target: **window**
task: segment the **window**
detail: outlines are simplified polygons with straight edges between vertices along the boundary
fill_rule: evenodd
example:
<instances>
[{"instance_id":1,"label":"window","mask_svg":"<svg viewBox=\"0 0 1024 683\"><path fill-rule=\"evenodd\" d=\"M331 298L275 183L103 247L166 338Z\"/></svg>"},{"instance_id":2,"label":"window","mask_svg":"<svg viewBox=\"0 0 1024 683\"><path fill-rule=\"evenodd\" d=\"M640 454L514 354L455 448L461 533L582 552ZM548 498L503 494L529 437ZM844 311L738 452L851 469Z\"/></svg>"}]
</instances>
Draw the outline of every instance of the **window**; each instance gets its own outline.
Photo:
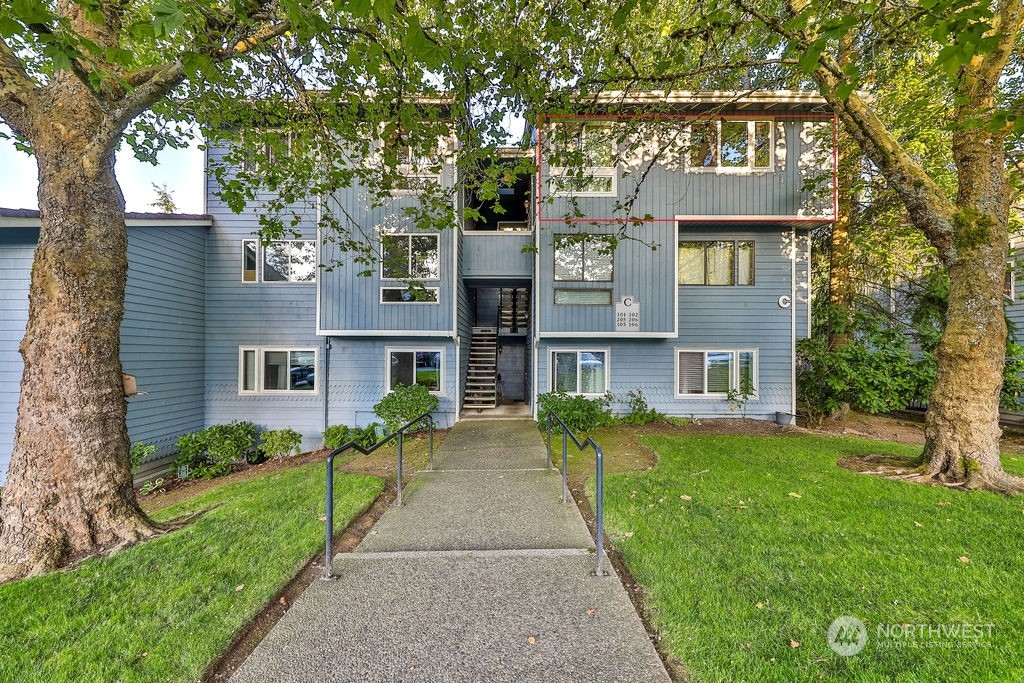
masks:
<instances>
[{"instance_id":1,"label":"window","mask_svg":"<svg viewBox=\"0 0 1024 683\"><path fill-rule=\"evenodd\" d=\"M693 122L688 127L688 137L685 157L688 171L734 171L771 170L773 165L773 126L771 121L720 120Z\"/></svg>"},{"instance_id":2,"label":"window","mask_svg":"<svg viewBox=\"0 0 1024 683\"><path fill-rule=\"evenodd\" d=\"M442 395L443 379L443 352L439 349L406 350L402 349L387 349L387 375L386 379L388 390L392 390L399 386L423 385L432 393Z\"/></svg>"},{"instance_id":3,"label":"window","mask_svg":"<svg viewBox=\"0 0 1024 683\"><path fill-rule=\"evenodd\" d=\"M560 234L554 236L554 280L559 281L598 282L609 282L613 280L613 254L615 246L615 238L610 236L579 234Z\"/></svg>"},{"instance_id":4,"label":"window","mask_svg":"<svg viewBox=\"0 0 1024 683\"><path fill-rule=\"evenodd\" d=\"M439 264L439 235L429 235L389 234L382 237L382 253L381 278L395 280L436 280L440 279Z\"/></svg>"},{"instance_id":5,"label":"window","mask_svg":"<svg viewBox=\"0 0 1024 683\"><path fill-rule=\"evenodd\" d=\"M608 289L566 289L556 288L554 291L554 303L557 305L603 305L607 306L612 304L612 290Z\"/></svg>"},{"instance_id":6,"label":"window","mask_svg":"<svg viewBox=\"0 0 1024 683\"><path fill-rule=\"evenodd\" d=\"M381 303L438 303L439 288L435 287L381 287Z\"/></svg>"},{"instance_id":7,"label":"window","mask_svg":"<svg viewBox=\"0 0 1024 683\"><path fill-rule=\"evenodd\" d=\"M293 240L275 241L261 248L257 240L242 240L242 282L305 283L315 282L317 271L317 257L315 240ZM262 267L259 266L262 251Z\"/></svg>"},{"instance_id":8,"label":"window","mask_svg":"<svg viewBox=\"0 0 1024 683\"><path fill-rule=\"evenodd\" d=\"M607 392L609 385L608 358L609 354L608 350L552 350L551 355L551 387L553 391L562 391L570 394L599 395Z\"/></svg>"},{"instance_id":9,"label":"window","mask_svg":"<svg viewBox=\"0 0 1024 683\"><path fill-rule=\"evenodd\" d=\"M551 190L555 193L571 194L587 196L614 195L616 191L616 140L610 125L606 123L586 123L582 124L558 124L552 128L552 144L550 160Z\"/></svg>"},{"instance_id":10,"label":"window","mask_svg":"<svg viewBox=\"0 0 1024 683\"><path fill-rule=\"evenodd\" d=\"M1015 290L1015 276L1016 262L1010 259L1007 264L1004 276L1004 286L1003 290L1004 296L1008 301L1016 301Z\"/></svg>"},{"instance_id":11,"label":"window","mask_svg":"<svg viewBox=\"0 0 1024 683\"><path fill-rule=\"evenodd\" d=\"M281 155L290 155L294 141L291 133L276 129L265 129L245 131L242 136L241 144L245 152L245 157L242 164L242 171L249 173L257 173L273 166Z\"/></svg>"},{"instance_id":12,"label":"window","mask_svg":"<svg viewBox=\"0 0 1024 683\"><path fill-rule=\"evenodd\" d=\"M754 241L686 241L679 243L678 285L754 285Z\"/></svg>"},{"instance_id":13,"label":"window","mask_svg":"<svg viewBox=\"0 0 1024 683\"><path fill-rule=\"evenodd\" d=\"M757 390L757 350L703 350L699 351L677 350L677 378L676 395L678 399L699 396L717 396L724 397L731 389L755 397Z\"/></svg>"},{"instance_id":14,"label":"window","mask_svg":"<svg viewBox=\"0 0 1024 683\"><path fill-rule=\"evenodd\" d=\"M416 192L441 182L441 158L439 141L432 149L428 149L431 145L429 140L425 143L418 141L412 141L408 134L395 129L384 141L385 159L389 159L390 154L394 153L395 175L392 181L391 190L397 194L406 194Z\"/></svg>"},{"instance_id":15,"label":"window","mask_svg":"<svg viewBox=\"0 0 1024 683\"><path fill-rule=\"evenodd\" d=\"M316 392L315 376L317 353L316 349L294 349L270 347L241 347L239 354L239 394L311 392Z\"/></svg>"}]
</instances>

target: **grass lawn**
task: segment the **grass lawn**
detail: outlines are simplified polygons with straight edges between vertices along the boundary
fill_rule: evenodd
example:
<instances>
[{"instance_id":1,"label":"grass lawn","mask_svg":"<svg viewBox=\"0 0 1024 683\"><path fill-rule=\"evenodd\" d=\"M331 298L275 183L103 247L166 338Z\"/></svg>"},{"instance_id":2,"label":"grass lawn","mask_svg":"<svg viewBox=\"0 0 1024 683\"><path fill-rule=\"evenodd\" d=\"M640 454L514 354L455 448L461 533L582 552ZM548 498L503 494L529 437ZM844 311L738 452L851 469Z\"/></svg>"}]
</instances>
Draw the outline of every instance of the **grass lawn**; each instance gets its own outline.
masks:
<instances>
[{"instance_id":1,"label":"grass lawn","mask_svg":"<svg viewBox=\"0 0 1024 683\"><path fill-rule=\"evenodd\" d=\"M183 529L106 558L90 560L72 570L0 586L0 681L121 681L198 681L207 665L220 655L237 631L261 609L322 546L324 538L324 465L320 463L280 470L260 478L228 484L154 513L156 519L166 520L217 505ZM335 524L340 530L381 492L384 481L373 477L340 474L335 477Z\"/></svg>"},{"instance_id":2,"label":"grass lawn","mask_svg":"<svg viewBox=\"0 0 1024 683\"><path fill-rule=\"evenodd\" d=\"M663 638L663 648L677 656L696 682L827 681L1024 681L1024 499L893 481L843 470L834 464L839 457L867 453L918 454L920 447L839 438L798 435L770 437L702 436L655 436L642 439L661 456L657 467L647 472L610 475L606 481L606 531L648 593L648 614ZM860 654L841 656L828 647L827 632L833 620L847 614L865 623L869 639ZM920 635L900 636L898 625L980 625L981 637ZM1007 470L1024 474L1024 456L1005 457Z\"/></svg>"}]
</instances>

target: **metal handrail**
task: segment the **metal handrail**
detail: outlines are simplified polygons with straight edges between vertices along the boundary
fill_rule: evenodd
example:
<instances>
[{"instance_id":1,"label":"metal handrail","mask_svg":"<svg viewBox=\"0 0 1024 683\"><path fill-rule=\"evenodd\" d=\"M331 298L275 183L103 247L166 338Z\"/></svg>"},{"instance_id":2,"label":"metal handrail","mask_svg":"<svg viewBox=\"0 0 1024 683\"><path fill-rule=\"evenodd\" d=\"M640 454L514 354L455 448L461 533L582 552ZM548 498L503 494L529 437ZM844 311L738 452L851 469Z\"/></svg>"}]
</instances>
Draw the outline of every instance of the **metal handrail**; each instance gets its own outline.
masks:
<instances>
[{"instance_id":1,"label":"metal handrail","mask_svg":"<svg viewBox=\"0 0 1024 683\"><path fill-rule=\"evenodd\" d=\"M369 448L364 448L358 443L351 441L338 447L329 453L326 460L326 508L325 525L326 531L325 568L324 581L333 579L332 568L334 526L333 521L333 466L335 457L351 449L357 450L366 456L391 441L397 439L397 491L396 506L402 506L403 434L411 427L421 425L425 419L429 427L429 468L433 469L434 431L434 423L429 412L425 412L377 442Z\"/></svg>"},{"instance_id":2,"label":"metal handrail","mask_svg":"<svg viewBox=\"0 0 1024 683\"><path fill-rule=\"evenodd\" d=\"M551 468L551 439L552 421L556 421L562 428L562 503L567 502L568 491L567 480L567 447L569 438L582 453L589 446L594 449L596 457L596 560L595 576L606 576L610 573L604 569L606 559L603 544L603 453L601 447L589 436L581 442L556 413L550 410L547 414L547 466Z\"/></svg>"}]
</instances>

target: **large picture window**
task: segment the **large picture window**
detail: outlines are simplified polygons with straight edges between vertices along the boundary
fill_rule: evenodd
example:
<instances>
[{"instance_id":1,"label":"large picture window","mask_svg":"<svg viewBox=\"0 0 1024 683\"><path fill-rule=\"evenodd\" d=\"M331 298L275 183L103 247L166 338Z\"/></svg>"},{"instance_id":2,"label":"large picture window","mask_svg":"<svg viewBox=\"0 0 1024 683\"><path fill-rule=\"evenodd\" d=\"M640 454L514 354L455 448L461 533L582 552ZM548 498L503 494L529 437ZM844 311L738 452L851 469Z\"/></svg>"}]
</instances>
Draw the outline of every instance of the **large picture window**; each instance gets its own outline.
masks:
<instances>
[{"instance_id":1,"label":"large picture window","mask_svg":"<svg viewBox=\"0 0 1024 683\"><path fill-rule=\"evenodd\" d=\"M739 241L719 240L717 241L684 241L679 243L678 285L753 285L755 281L754 256L754 241Z\"/></svg>"},{"instance_id":2,"label":"large picture window","mask_svg":"<svg viewBox=\"0 0 1024 683\"><path fill-rule=\"evenodd\" d=\"M440 279L439 254L439 236L435 234L429 235L391 234L382 236L382 253L381 278L387 280L436 280Z\"/></svg>"},{"instance_id":3,"label":"large picture window","mask_svg":"<svg viewBox=\"0 0 1024 683\"><path fill-rule=\"evenodd\" d=\"M598 349L574 350L551 350L551 390L582 395L598 395L606 393L609 389L608 357L610 352L606 349Z\"/></svg>"},{"instance_id":4,"label":"large picture window","mask_svg":"<svg viewBox=\"0 0 1024 683\"><path fill-rule=\"evenodd\" d=\"M239 394L310 392L316 392L316 380L317 350L308 348L298 349L271 347L242 347L239 351Z\"/></svg>"},{"instance_id":5,"label":"large picture window","mask_svg":"<svg viewBox=\"0 0 1024 683\"><path fill-rule=\"evenodd\" d=\"M693 122L687 126L686 166L689 171L763 171L772 170L774 153L772 121L766 120L719 120Z\"/></svg>"},{"instance_id":6,"label":"large picture window","mask_svg":"<svg viewBox=\"0 0 1024 683\"><path fill-rule=\"evenodd\" d=\"M611 125L606 123L560 123L552 127L552 142L549 159L550 163L551 191L556 194L570 194L588 196L614 195L616 191L616 140Z\"/></svg>"},{"instance_id":7,"label":"large picture window","mask_svg":"<svg viewBox=\"0 0 1024 683\"><path fill-rule=\"evenodd\" d=\"M613 236L578 234L560 234L554 236L554 280L559 281L598 282L609 282L613 280L613 257L615 242Z\"/></svg>"},{"instance_id":8,"label":"large picture window","mask_svg":"<svg viewBox=\"0 0 1024 683\"><path fill-rule=\"evenodd\" d=\"M443 352L439 349L387 349L387 375L386 379L388 390L392 390L399 386L407 386L420 385L426 387L431 393L443 394Z\"/></svg>"},{"instance_id":9,"label":"large picture window","mask_svg":"<svg viewBox=\"0 0 1024 683\"><path fill-rule=\"evenodd\" d=\"M295 283L315 283L317 271L317 257L315 240L285 240L271 242L262 248L257 240L242 240L242 282Z\"/></svg>"},{"instance_id":10,"label":"large picture window","mask_svg":"<svg viewBox=\"0 0 1024 683\"><path fill-rule=\"evenodd\" d=\"M677 350L676 393L678 399L699 396L712 396L725 397L731 390L751 396L757 395L757 350Z\"/></svg>"}]
</instances>

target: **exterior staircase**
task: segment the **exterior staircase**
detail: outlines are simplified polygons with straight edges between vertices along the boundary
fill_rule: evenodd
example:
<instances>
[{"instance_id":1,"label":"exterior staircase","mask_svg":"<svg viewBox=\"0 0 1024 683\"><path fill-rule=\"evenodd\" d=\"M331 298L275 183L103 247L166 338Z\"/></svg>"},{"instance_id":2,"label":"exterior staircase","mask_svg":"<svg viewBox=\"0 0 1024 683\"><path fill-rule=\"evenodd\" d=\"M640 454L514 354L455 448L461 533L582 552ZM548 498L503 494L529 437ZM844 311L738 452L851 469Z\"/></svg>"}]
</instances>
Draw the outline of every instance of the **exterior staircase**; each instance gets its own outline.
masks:
<instances>
[{"instance_id":1,"label":"exterior staircase","mask_svg":"<svg viewBox=\"0 0 1024 683\"><path fill-rule=\"evenodd\" d=\"M497 361L497 327L474 327L469 356L469 367L466 383L464 405L464 409L488 409L495 408L497 404L496 369Z\"/></svg>"},{"instance_id":2,"label":"exterior staircase","mask_svg":"<svg viewBox=\"0 0 1024 683\"><path fill-rule=\"evenodd\" d=\"M499 324L500 328L514 334L525 333L529 322L529 288L502 288L499 294Z\"/></svg>"}]
</instances>

